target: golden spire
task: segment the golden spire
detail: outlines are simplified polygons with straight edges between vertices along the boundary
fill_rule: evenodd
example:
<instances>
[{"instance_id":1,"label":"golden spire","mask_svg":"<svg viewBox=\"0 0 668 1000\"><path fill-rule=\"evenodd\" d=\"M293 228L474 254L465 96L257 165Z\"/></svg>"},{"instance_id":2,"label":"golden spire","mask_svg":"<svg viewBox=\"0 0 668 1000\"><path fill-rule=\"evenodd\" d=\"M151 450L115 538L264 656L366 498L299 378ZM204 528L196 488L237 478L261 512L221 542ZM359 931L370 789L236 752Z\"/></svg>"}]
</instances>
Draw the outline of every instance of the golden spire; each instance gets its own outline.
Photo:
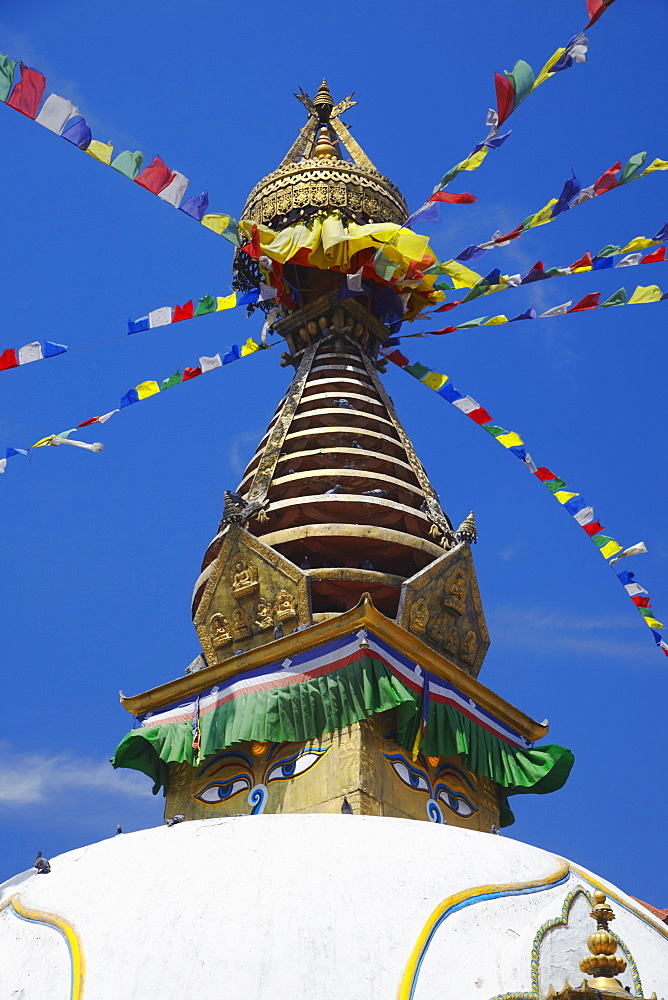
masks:
<instances>
[{"instance_id":1,"label":"golden spire","mask_svg":"<svg viewBox=\"0 0 668 1000\"><path fill-rule=\"evenodd\" d=\"M323 125L318 132L311 156L313 158L333 157L338 158L338 152L331 139L330 132L327 125Z\"/></svg>"},{"instance_id":2,"label":"golden spire","mask_svg":"<svg viewBox=\"0 0 668 1000\"><path fill-rule=\"evenodd\" d=\"M625 971L627 964L623 958L615 957L618 946L617 941L608 928L608 922L615 918L614 912L606 901L606 895L597 889L594 893L594 904L590 915L597 921L597 930L589 936L587 943L590 953L579 962L581 971L596 977L587 981L587 988L603 991L625 993L624 989L619 981L612 977Z\"/></svg>"},{"instance_id":3,"label":"golden spire","mask_svg":"<svg viewBox=\"0 0 668 1000\"><path fill-rule=\"evenodd\" d=\"M329 120L334 104L326 79L323 78L321 85L313 101L313 105L319 119L320 123L325 123Z\"/></svg>"},{"instance_id":4,"label":"golden spire","mask_svg":"<svg viewBox=\"0 0 668 1000\"><path fill-rule=\"evenodd\" d=\"M477 543L477 531L473 511L471 511L468 516L457 529L456 536L458 542Z\"/></svg>"}]
</instances>

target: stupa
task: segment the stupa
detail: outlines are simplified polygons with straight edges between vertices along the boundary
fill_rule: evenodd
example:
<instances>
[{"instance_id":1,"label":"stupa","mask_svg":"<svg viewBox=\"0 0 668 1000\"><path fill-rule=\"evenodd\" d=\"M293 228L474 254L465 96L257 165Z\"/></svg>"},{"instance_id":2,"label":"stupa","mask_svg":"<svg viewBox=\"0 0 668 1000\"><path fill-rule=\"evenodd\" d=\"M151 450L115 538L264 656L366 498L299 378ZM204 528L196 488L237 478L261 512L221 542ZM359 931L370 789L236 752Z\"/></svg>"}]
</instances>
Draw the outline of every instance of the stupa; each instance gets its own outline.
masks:
<instances>
[{"instance_id":1,"label":"stupa","mask_svg":"<svg viewBox=\"0 0 668 1000\"><path fill-rule=\"evenodd\" d=\"M574 762L569 749L543 742L548 730L477 680L489 642L471 551L478 538L473 513L454 529L382 385L383 355L403 320L439 289L422 274L426 241L400 229L408 214L401 192L370 162L339 117L355 104L351 96L335 105L324 80L314 99L299 93L309 119L278 169L252 189L239 226L246 240L235 256L236 287L263 289L264 327L285 340L284 365L295 373L236 490L226 491L220 526L206 551L191 607L202 653L183 675L149 691L121 698L135 725L116 750L113 764L145 772L165 795L165 827L125 835L55 858L45 875L32 869L0 887L0 999L219 997L254 1000L480 998L487 1000L643 996L668 987L668 934L662 922L621 891L564 859L495 834L513 822L512 795L558 791ZM399 283L383 278L375 264L379 253L416 255ZM609 790L592 787L592 812L609 799Z\"/></svg>"}]
</instances>

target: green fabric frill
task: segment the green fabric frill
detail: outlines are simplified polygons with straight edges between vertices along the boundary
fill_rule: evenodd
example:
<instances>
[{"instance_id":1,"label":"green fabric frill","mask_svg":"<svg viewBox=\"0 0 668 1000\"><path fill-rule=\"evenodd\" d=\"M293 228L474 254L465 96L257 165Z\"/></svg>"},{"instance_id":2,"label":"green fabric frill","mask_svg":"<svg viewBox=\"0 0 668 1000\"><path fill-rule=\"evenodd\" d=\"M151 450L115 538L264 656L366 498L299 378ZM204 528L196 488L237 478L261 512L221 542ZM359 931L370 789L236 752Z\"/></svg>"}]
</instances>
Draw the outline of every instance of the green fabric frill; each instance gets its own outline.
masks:
<instances>
[{"instance_id":1,"label":"green fabric frill","mask_svg":"<svg viewBox=\"0 0 668 1000\"><path fill-rule=\"evenodd\" d=\"M369 656L329 674L292 685L253 692L230 701L200 717L200 759L244 741L297 742L313 739L390 709L397 708L397 741L408 753L412 751L421 718L421 702L381 661ZM513 747L453 707L432 701L420 751L427 756L460 756L468 770L499 784L502 827L515 821L507 801L509 795L525 793L543 794L561 789L568 777L574 761L572 752L556 744L523 749ZM112 766L136 769L152 777L154 794L168 786L169 764L184 762L195 764L190 720L133 730L121 741L112 760Z\"/></svg>"}]
</instances>

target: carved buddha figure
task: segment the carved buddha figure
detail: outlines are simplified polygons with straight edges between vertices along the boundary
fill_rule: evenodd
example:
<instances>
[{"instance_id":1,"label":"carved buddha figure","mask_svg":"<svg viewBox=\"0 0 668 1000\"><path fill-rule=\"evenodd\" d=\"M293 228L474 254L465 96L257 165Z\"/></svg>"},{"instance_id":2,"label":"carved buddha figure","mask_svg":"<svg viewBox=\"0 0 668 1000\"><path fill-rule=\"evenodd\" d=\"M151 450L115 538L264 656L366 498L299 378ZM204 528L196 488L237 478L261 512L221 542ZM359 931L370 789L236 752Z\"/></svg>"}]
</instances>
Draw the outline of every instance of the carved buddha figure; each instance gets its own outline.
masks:
<instances>
[{"instance_id":1,"label":"carved buddha figure","mask_svg":"<svg viewBox=\"0 0 668 1000\"><path fill-rule=\"evenodd\" d=\"M478 645L478 641L475 631L469 630L462 638L460 651L461 659L468 664L473 665L475 661Z\"/></svg>"},{"instance_id":2,"label":"carved buddha figure","mask_svg":"<svg viewBox=\"0 0 668 1000\"><path fill-rule=\"evenodd\" d=\"M456 627L453 624L446 632L443 641L443 645L446 651L453 654L457 654L459 647L459 641Z\"/></svg>"},{"instance_id":3,"label":"carved buddha figure","mask_svg":"<svg viewBox=\"0 0 668 1000\"><path fill-rule=\"evenodd\" d=\"M218 648L227 645L232 642L232 636L228 619L219 612L211 616L209 623L209 630L214 647Z\"/></svg>"},{"instance_id":4,"label":"carved buddha figure","mask_svg":"<svg viewBox=\"0 0 668 1000\"><path fill-rule=\"evenodd\" d=\"M246 597L252 594L258 587L258 572L256 567L252 563L248 563L243 558L239 558L235 561L232 575L231 586L234 596L238 599Z\"/></svg>"},{"instance_id":5,"label":"carved buddha figure","mask_svg":"<svg viewBox=\"0 0 668 1000\"><path fill-rule=\"evenodd\" d=\"M271 604L262 598L258 601L257 610L257 616L254 624L262 631L273 627L274 623L273 616L273 608Z\"/></svg>"},{"instance_id":6,"label":"carved buddha figure","mask_svg":"<svg viewBox=\"0 0 668 1000\"><path fill-rule=\"evenodd\" d=\"M240 609L235 609L232 615L232 631L235 642L245 638L250 637L251 632L243 613Z\"/></svg>"},{"instance_id":7,"label":"carved buddha figure","mask_svg":"<svg viewBox=\"0 0 668 1000\"><path fill-rule=\"evenodd\" d=\"M425 633L429 616L429 612L427 604L424 598L420 598L412 604L410 611L410 630L416 634L420 635Z\"/></svg>"},{"instance_id":8,"label":"carved buddha figure","mask_svg":"<svg viewBox=\"0 0 668 1000\"><path fill-rule=\"evenodd\" d=\"M460 615L464 613L466 598L466 578L463 570L458 569L445 581L443 602L448 609L454 613Z\"/></svg>"},{"instance_id":9,"label":"carved buddha figure","mask_svg":"<svg viewBox=\"0 0 668 1000\"><path fill-rule=\"evenodd\" d=\"M297 614L296 602L292 597L285 589L281 589L276 595L275 608L275 618L278 623L298 617Z\"/></svg>"}]
</instances>

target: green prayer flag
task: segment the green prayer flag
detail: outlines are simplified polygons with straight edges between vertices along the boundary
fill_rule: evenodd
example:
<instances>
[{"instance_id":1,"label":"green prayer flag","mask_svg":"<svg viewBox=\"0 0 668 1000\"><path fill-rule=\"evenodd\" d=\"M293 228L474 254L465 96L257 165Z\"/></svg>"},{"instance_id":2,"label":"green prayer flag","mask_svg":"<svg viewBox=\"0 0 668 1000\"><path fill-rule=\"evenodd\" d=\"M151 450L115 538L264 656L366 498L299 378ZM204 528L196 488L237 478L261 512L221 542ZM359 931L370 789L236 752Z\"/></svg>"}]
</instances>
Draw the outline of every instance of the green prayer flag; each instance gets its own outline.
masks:
<instances>
[{"instance_id":1,"label":"green prayer flag","mask_svg":"<svg viewBox=\"0 0 668 1000\"><path fill-rule=\"evenodd\" d=\"M607 245L595 255L596 259L604 257L614 256L616 254L620 253L622 247L613 245Z\"/></svg>"},{"instance_id":2,"label":"green prayer flag","mask_svg":"<svg viewBox=\"0 0 668 1000\"><path fill-rule=\"evenodd\" d=\"M237 220L231 218L227 228L221 235L227 240L232 243L235 247L239 247L241 243Z\"/></svg>"},{"instance_id":3,"label":"green prayer flag","mask_svg":"<svg viewBox=\"0 0 668 1000\"><path fill-rule=\"evenodd\" d=\"M116 156L111 163L112 168L123 174L130 179L134 180L141 168L143 161L143 153L139 151L133 153L129 151L125 151Z\"/></svg>"},{"instance_id":4,"label":"green prayer flag","mask_svg":"<svg viewBox=\"0 0 668 1000\"><path fill-rule=\"evenodd\" d=\"M215 312L217 305L216 298L210 295L206 295L199 299L194 315L195 317Z\"/></svg>"},{"instance_id":5,"label":"green prayer flag","mask_svg":"<svg viewBox=\"0 0 668 1000\"><path fill-rule=\"evenodd\" d=\"M403 369L417 379L420 380L432 370L416 362L406 367Z\"/></svg>"},{"instance_id":6,"label":"green prayer flag","mask_svg":"<svg viewBox=\"0 0 668 1000\"><path fill-rule=\"evenodd\" d=\"M383 254L380 249L376 254L374 260L374 268L377 275L386 281L390 280L397 269L399 265Z\"/></svg>"},{"instance_id":7,"label":"green prayer flag","mask_svg":"<svg viewBox=\"0 0 668 1000\"><path fill-rule=\"evenodd\" d=\"M454 286L450 284L445 281L441 281L434 284L434 289L445 291L454 290ZM439 273L436 271L431 271L431 269L428 271L422 272L426 274L431 273Z\"/></svg>"},{"instance_id":8,"label":"green prayer flag","mask_svg":"<svg viewBox=\"0 0 668 1000\"><path fill-rule=\"evenodd\" d=\"M449 170L442 178L440 183L440 187L446 186L461 171L462 161Z\"/></svg>"},{"instance_id":9,"label":"green prayer flag","mask_svg":"<svg viewBox=\"0 0 668 1000\"><path fill-rule=\"evenodd\" d=\"M487 316L483 316L475 319L470 320L458 325L455 329L465 329L470 328L477 327L484 323L489 317Z\"/></svg>"},{"instance_id":10,"label":"green prayer flag","mask_svg":"<svg viewBox=\"0 0 668 1000\"><path fill-rule=\"evenodd\" d=\"M620 288L600 304L600 308L622 305L626 303L627 299L626 288Z\"/></svg>"},{"instance_id":11,"label":"green prayer flag","mask_svg":"<svg viewBox=\"0 0 668 1000\"><path fill-rule=\"evenodd\" d=\"M610 537L603 534L598 534L593 536L593 540L597 546L601 549L610 542L616 541Z\"/></svg>"},{"instance_id":12,"label":"green prayer flag","mask_svg":"<svg viewBox=\"0 0 668 1000\"><path fill-rule=\"evenodd\" d=\"M483 295L489 290L491 286L490 282L485 279L484 278L470 289L462 301L463 304Z\"/></svg>"},{"instance_id":13,"label":"green prayer flag","mask_svg":"<svg viewBox=\"0 0 668 1000\"><path fill-rule=\"evenodd\" d=\"M648 153L644 151L631 156L624 167L617 183L621 185L636 179L643 167Z\"/></svg>"},{"instance_id":14,"label":"green prayer flag","mask_svg":"<svg viewBox=\"0 0 668 1000\"><path fill-rule=\"evenodd\" d=\"M5 55L0 53L0 101L6 102L10 94L12 88L15 69L17 65L17 61L12 61Z\"/></svg>"},{"instance_id":15,"label":"green prayer flag","mask_svg":"<svg viewBox=\"0 0 668 1000\"><path fill-rule=\"evenodd\" d=\"M548 482L544 482L544 484L551 492L555 493L560 490L567 486L566 482L562 479L558 477Z\"/></svg>"},{"instance_id":16,"label":"green prayer flag","mask_svg":"<svg viewBox=\"0 0 668 1000\"><path fill-rule=\"evenodd\" d=\"M177 371L177 372L163 381L161 385L161 391L174 386L181 382L181 373Z\"/></svg>"},{"instance_id":17,"label":"green prayer flag","mask_svg":"<svg viewBox=\"0 0 668 1000\"><path fill-rule=\"evenodd\" d=\"M489 424L480 425L495 438L507 433L509 433L505 429L499 426L487 423Z\"/></svg>"},{"instance_id":18,"label":"green prayer flag","mask_svg":"<svg viewBox=\"0 0 668 1000\"><path fill-rule=\"evenodd\" d=\"M513 104L513 109L517 107L528 95L534 87L535 79L533 71L530 65L523 60L518 60L513 69L512 73L506 72L505 74L512 84L515 92Z\"/></svg>"}]
</instances>

